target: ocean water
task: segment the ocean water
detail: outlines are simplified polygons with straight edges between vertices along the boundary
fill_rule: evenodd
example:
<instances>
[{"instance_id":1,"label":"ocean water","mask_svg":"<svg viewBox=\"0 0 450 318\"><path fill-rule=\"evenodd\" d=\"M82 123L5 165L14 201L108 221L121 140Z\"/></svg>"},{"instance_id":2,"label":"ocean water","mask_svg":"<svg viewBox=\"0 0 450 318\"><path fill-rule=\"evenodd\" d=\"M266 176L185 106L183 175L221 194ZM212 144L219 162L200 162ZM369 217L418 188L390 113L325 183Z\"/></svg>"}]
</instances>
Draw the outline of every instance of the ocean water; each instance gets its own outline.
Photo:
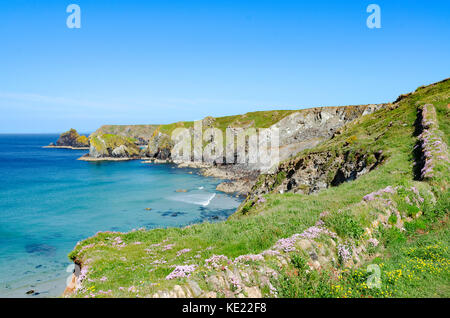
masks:
<instances>
[{"instance_id":1,"label":"ocean water","mask_svg":"<svg viewBox=\"0 0 450 318\"><path fill-rule=\"evenodd\" d=\"M222 180L202 177L193 169L179 169L172 165L143 164L139 161L117 162L87 162L75 160L88 151L60 149L45 149L41 147L57 139L58 135L0 135L0 297L45 297L60 296L65 287L65 281L70 275L68 254L78 242L100 231L127 231L143 227L150 228L186 225L199 222L224 220L233 212L242 200L216 191L215 187ZM30 290L35 290L34 296L24 294ZM175 192L185 188L188 192Z\"/></svg>"}]
</instances>

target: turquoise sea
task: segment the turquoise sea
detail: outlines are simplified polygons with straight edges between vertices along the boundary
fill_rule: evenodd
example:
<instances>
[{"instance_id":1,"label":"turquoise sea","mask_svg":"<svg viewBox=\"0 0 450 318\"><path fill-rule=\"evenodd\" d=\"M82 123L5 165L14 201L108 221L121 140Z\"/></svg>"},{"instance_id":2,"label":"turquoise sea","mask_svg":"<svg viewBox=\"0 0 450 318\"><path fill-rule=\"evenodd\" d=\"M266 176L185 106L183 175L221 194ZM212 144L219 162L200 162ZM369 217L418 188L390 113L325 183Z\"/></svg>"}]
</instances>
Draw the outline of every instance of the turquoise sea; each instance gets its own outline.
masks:
<instances>
[{"instance_id":1,"label":"turquoise sea","mask_svg":"<svg viewBox=\"0 0 450 318\"><path fill-rule=\"evenodd\" d=\"M70 273L67 255L78 242L100 231L128 231L143 227L150 229L158 227L181 226L197 222L222 220L228 217L240 203L240 199L216 191L215 187L222 180L202 177L194 169L180 169L172 165L143 164L139 161L117 162L87 162L75 160L88 151L60 149L45 149L41 147L57 140L58 135L0 135L0 297L45 297L60 296L65 287L65 282ZM34 290L34 295L25 295L28 290ZM175 192L185 188L188 192Z\"/></svg>"}]
</instances>

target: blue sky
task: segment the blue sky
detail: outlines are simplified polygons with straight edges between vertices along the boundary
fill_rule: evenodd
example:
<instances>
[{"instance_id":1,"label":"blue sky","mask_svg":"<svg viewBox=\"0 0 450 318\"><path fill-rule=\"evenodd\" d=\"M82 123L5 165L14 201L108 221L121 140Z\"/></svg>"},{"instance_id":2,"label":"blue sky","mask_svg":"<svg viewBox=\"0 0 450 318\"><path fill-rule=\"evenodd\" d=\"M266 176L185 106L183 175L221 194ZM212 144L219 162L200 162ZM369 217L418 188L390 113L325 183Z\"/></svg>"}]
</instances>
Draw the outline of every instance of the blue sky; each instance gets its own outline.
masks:
<instances>
[{"instance_id":1,"label":"blue sky","mask_svg":"<svg viewBox=\"0 0 450 318\"><path fill-rule=\"evenodd\" d=\"M0 2L0 133L23 132L60 132L72 127L87 133L104 124L156 124L199 119L208 115L219 116L258 110L283 109L296 109L319 106L377 103L394 100L398 95L450 76L450 1L320 1L245 1L185 1L43 0L9 0ZM66 7L73 2L81 7L82 29L66 28ZM381 8L382 29L368 29L366 6L376 2Z\"/></svg>"}]
</instances>

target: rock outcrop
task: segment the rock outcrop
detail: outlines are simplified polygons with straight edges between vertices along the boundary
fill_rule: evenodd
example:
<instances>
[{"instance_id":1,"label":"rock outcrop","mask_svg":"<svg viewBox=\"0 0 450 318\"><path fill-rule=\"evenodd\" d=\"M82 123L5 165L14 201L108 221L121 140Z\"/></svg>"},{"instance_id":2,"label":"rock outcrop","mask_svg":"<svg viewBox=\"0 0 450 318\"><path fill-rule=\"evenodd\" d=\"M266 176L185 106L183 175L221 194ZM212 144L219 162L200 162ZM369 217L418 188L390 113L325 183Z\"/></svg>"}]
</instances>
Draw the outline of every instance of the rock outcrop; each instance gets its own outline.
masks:
<instances>
[{"instance_id":1,"label":"rock outcrop","mask_svg":"<svg viewBox=\"0 0 450 318\"><path fill-rule=\"evenodd\" d=\"M328 107L314 108L296 112L284 118L271 127L279 129L280 143L280 162L295 155L301 151L307 149L311 149L323 141L330 138L336 133L345 125L358 118L365 115L370 114L385 106L384 104L374 104L370 105L347 106L337 107Z\"/></svg>"},{"instance_id":2,"label":"rock outcrop","mask_svg":"<svg viewBox=\"0 0 450 318\"><path fill-rule=\"evenodd\" d=\"M146 157L162 160L166 160L171 159L171 151L174 146L174 142L170 139L172 138L166 134L160 132L156 130L153 135L150 139L146 150L145 149L143 153Z\"/></svg>"},{"instance_id":3,"label":"rock outcrop","mask_svg":"<svg viewBox=\"0 0 450 318\"><path fill-rule=\"evenodd\" d=\"M56 143L56 147L65 147L82 148L89 147L89 140L86 136L82 135L79 135L77 131L73 128L68 131L63 133L62 133ZM52 147L55 144L51 144Z\"/></svg>"},{"instance_id":4,"label":"rock outcrop","mask_svg":"<svg viewBox=\"0 0 450 318\"><path fill-rule=\"evenodd\" d=\"M344 182L353 180L377 167L384 159L382 152L370 153L358 152L354 152L324 151L326 152L311 153L299 156L286 161L280 164L274 173L260 175L258 179L245 200L241 205L238 210L245 214L247 210L251 208L263 194L274 193L291 193L310 194L332 186L337 186Z\"/></svg>"},{"instance_id":5,"label":"rock outcrop","mask_svg":"<svg viewBox=\"0 0 450 318\"><path fill-rule=\"evenodd\" d=\"M89 156L93 158L135 158L139 157L140 153L140 149L134 142L131 138L108 134L103 135L91 136L90 141L90 149Z\"/></svg>"}]
</instances>

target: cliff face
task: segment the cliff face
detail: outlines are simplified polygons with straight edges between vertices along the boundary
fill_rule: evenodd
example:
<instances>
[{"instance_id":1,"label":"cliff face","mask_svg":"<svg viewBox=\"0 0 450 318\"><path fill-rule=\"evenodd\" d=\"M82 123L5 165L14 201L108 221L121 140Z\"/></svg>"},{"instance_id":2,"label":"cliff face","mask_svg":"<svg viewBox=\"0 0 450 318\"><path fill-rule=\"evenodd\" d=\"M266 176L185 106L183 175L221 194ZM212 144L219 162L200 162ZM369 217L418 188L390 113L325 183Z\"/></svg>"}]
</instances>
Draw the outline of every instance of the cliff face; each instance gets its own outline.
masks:
<instances>
[{"instance_id":1,"label":"cliff face","mask_svg":"<svg viewBox=\"0 0 450 318\"><path fill-rule=\"evenodd\" d=\"M89 157L96 159L107 158L142 158L154 160L172 161L179 164L186 164L186 157L173 151L176 143L172 139L172 132L177 128L185 128L188 135L187 143L197 139L203 140L203 147L208 142L214 141L215 136L200 136L199 130L204 134L208 128L217 128L223 132L224 142L224 152L222 162L210 162L209 164L194 162L194 158L199 158L199 150L194 147L189 155L190 159L188 163L191 167L203 168L201 172L205 175L221 178L226 174L226 179L230 180L219 185L216 190L247 196L260 173L267 173L269 169L275 168L279 162L289 159L305 149L310 149L339 133L342 127L360 117L371 113L387 105L382 104L376 105L367 105L313 108L295 111L278 111L249 113L241 115L215 118L211 117L204 118L201 123L202 130L195 129L194 122L180 122L167 125L103 126L90 136L91 144ZM240 144L235 144L239 132L248 128L265 128L273 132L277 131L279 138L278 158L267 165L259 162L250 164L249 159L252 153L248 141ZM321 189L330 185L321 171L318 176L305 185L305 181L298 181L304 177L295 173L281 191L301 191L298 189ZM239 153L245 153L247 158L244 163L228 163L226 157L237 159ZM234 137L230 139L227 135L226 129ZM226 156L229 149L234 153L230 156ZM138 145L146 145L140 150ZM345 179L350 176L341 176ZM280 171L279 173L289 173ZM340 157L343 161L347 160Z\"/></svg>"},{"instance_id":2,"label":"cliff face","mask_svg":"<svg viewBox=\"0 0 450 318\"><path fill-rule=\"evenodd\" d=\"M160 132L156 130L154 134L150 139L147 147L145 151L144 150L144 155L150 158L154 158L162 160L166 160L171 158L171 151L174 146L174 143L168 135Z\"/></svg>"},{"instance_id":3,"label":"cliff face","mask_svg":"<svg viewBox=\"0 0 450 318\"><path fill-rule=\"evenodd\" d=\"M364 115L370 114L384 106L383 104L375 105L367 105L351 106L314 108L297 112L284 118L270 128L278 128L280 133L280 162L294 155L303 150L312 148L321 142L332 137L335 133L339 133L339 129L348 123Z\"/></svg>"},{"instance_id":4,"label":"cliff face","mask_svg":"<svg viewBox=\"0 0 450 318\"><path fill-rule=\"evenodd\" d=\"M224 132L229 127L235 136L239 128L266 128L279 130L279 150L280 160L286 159L305 149L311 148L330 137L346 124L364 115L370 114L384 105L360 105L358 106L328 107L291 111L259 112L235 116L215 118L207 116L202 122L203 132L209 128L217 128ZM171 138L171 134L175 128L187 128L192 141L198 133L193 127L193 122L181 122L173 124L157 126L153 125L129 126L103 126L90 137L102 136L108 131L108 135L114 135L127 138L133 138L136 144L146 144L146 149L140 154L145 157L166 160L173 160L179 162L185 161L181 156L173 155L172 150L175 143ZM92 148L92 157L110 156L109 152L101 152L96 148ZM246 169L255 170L261 170L261 165L247 165ZM191 154L191 160L197 155L194 148ZM236 153L243 150L236 147L234 158ZM211 136L210 141L214 141L214 136ZM230 146L229 141L225 146Z\"/></svg>"},{"instance_id":5,"label":"cliff face","mask_svg":"<svg viewBox=\"0 0 450 318\"><path fill-rule=\"evenodd\" d=\"M254 184L246 199L241 205L238 210L240 213L244 214L255 205L262 196L271 193L287 193L310 194L314 193L332 186L337 186L344 182L351 181L369 172L378 166L385 159L382 152L369 153L361 151L357 152L326 151L324 152L310 153L296 157L281 163L275 172L270 174L262 174Z\"/></svg>"},{"instance_id":6,"label":"cliff face","mask_svg":"<svg viewBox=\"0 0 450 318\"><path fill-rule=\"evenodd\" d=\"M95 158L103 158L107 157L118 158L131 158L138 157L140 153L140 149L135 143L133 139L116 135L108 134L101 135L91 136L90 141L90 151L89 156Z\"/></svg>"}]
</instances>

